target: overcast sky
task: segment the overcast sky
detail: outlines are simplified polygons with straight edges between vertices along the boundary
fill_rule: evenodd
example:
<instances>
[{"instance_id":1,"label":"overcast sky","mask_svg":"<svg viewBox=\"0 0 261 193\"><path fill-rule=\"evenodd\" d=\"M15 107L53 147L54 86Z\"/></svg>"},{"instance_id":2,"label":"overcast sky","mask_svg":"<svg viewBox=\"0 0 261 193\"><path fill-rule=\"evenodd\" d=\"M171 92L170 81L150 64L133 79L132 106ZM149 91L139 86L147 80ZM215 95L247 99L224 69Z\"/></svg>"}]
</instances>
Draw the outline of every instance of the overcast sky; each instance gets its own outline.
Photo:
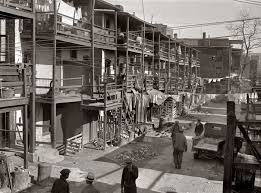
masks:
<instances>
[{"instance_id":1,"label":"overcast sky","mask_svg":"<svg viewBox=\"0 0 261 193\"><path fill-rule=\"evenodd\" d=\"M194 24L198 24L202 23L229 20L234 20L239 18L239 13L241 9L248 9L252 17L261 17L261 6L253 5L242 3L237 2L232 0L144 0L145 16L146 21L157 23L162 23L167 24L174 27L183 25ZM203 32L207 32L207 36L214 37L218 37L223 36L230 35L228 31L226 30L225 25L216 25L218 26L205 27L201 27L190 29L185 29L176 31L179 37L194 38L201 38ZM124 6L124 10L131 13L135 12L135 14L141 18L143 18L142 5L142 0L107 0L114 4L120 4ZM257 52L261 52L260 48ZM261 0L255 0L257 1L261 1Z\"/></svg>"}]
</instances>

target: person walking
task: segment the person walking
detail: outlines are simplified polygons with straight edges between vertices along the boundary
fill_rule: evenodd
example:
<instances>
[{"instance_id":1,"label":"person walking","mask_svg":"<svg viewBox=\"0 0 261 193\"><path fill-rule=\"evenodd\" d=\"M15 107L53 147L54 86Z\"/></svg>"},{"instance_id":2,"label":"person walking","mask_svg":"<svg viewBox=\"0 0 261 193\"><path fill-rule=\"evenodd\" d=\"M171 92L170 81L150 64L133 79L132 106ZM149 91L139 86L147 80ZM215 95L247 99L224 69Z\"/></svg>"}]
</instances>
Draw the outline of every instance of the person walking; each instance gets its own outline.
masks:
<instances>
[{"instance_id":1,"label":"person walking","mask_svg":"<svg viewBox=\"0 0 261 193\"><path fill-rule=\"evenodd\" d=\"M138 168L133 164L131 159L129 158L125 160L126 165L123 170L121 181L121 193L137 193L136 180L138 177Z\"/></svg>"},{"instance_id":2,"label":"person walking","mask_svg":"<svg viewBox=\"0 0 261 193\"><path fill-rule=\"evenodd\" d=\"M202 124L200 119L198 119L197 122L195 129L195 135L197 136L201 136L203 132L204 129L203 124Z\"/></svg>"},{"instance_id":3,"label":"person walking","mask_svg":"<svg viewBox=\"0 0 261 193\"><path fill-rule=\"evenodd\" d=\"M86 184L87 184L81 192L82 193L99 193L101 192L97 189L96 188L93 184L94 180L95 180L95 176L94 173L90 172L89 172L86 178Z\"/></svg>"},{"instance_id":4,"label":"person walking","mask_svg":"<svg viewBox=\"0 0 261 193\"><path fill-rule=\"evenodd\" d=\"M182 153L187 151L187 141L185 135L183 133L183 127L182 129L180 126L178 134L177 132L175 136L174 148L174 152L173 152L175 168L177 169L181 169L183 155L184 154Z\"/></svg>"},{"instance_id":5,"label":"person walking","mask_svg":"<svg viewBox=\"0 0 261 193\"><path fill-rule=\"evenodd\" d=\"M174 145L176 133L178 133L180 129L179 122L180 121L175 121L175 122L171 129L171 135L173 147L174 147Z\"/></svg>"},{"instance_id":6,"label":"person walking","mask_svg":"<svg viewBox=\"0 0 261 193\"><path fill-rule=\"evenodd\" d=\"M52 193L70 193L69 186L69 182L68 184L67 180L71 171L68 169L64 169L60 171L60 179L55 180L55 181L52 187L51 192Z\"/></svg>"}]
</instances>

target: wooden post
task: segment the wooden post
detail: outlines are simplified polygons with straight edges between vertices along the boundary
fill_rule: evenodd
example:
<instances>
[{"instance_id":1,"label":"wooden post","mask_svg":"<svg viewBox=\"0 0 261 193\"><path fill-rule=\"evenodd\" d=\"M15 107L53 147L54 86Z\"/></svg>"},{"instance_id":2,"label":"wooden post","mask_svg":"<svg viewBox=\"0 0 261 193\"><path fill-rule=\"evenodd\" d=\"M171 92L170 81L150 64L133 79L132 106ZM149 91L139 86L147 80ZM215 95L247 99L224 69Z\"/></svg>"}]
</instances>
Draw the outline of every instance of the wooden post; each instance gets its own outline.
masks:
<instances>
[{"instance_id":1,"label":"wooden post","mask_svg":"<svg viewBox=\"0 0 261 193\"><path fill-rule=\"evenodd\" d=\"M158 64L159 70L158 68L159 73L158 78L158 85L160 89L161 72L161 68L160 53L161 45L161 41L160 32L159 34L158 40L159 50L159 55Z\"/></svg>"},{"instance_id":2,"label":"wooden post","mask_svg":"<svg viewBox=\"0 0 261 193\"><path fill-rule=\"evenodd\" d=\"M168 72L167 77L168 81L167 79L167 84L170 83L170 38L169 36L168 43L168 67L167 74ZM168 89L166 86L167 91L164 92L168 93Z\"/></svg>"},{"instance_id":3,"label":"wooden post","mask_svg":"<svg viewBox=\"0 0 261 193\"><path fill-rule=\"evenodd\" d=\"M141 109L140 114L141 112L140 118L141 116L141 121L145 121L144 118L145 118L144 116L145 112L143 106L144 106L143 102L144 88L144 82L145 78L144 74L145 62L145 52L144 54L145 48L145 43L146 39L145 32L146 34L145 30L146 26L145 25L145 20L143 23L142 30L143 28L142 33L143 33L142 36L143 37L142 40L143 38L142 45L142 65L141 69L142 77L142 83L141 88L142 86L141 93Z\"/></svg>"},{"instance_id":4,"label":"wooden post","mask_svg":"<svg viewBox=\"0 0 261 193\"><path fill-rule=\"evenodd\" d=\"M107 125L107 110L105 107L104 112L104 134L103 132L104 136L104 150L106 150L106 143L107 143L106 139Z\"/></svg>"},{"instance_id":5,"label":"wooden post","mask_svg":"<svg viewBox=\"0 0 261 193\"><path fill-rule=\"evenodd\" d=\"M185 85L186 79L185 81L186 71L186 48L184 45L184 54L183 58L184 56L183 64L184 62L183 75L183 92L185 89Z\"/></svg>"},{"instance_id":6,"label":"wooden post","mask_svg":"<svg viewBox=\"0 0 261 193\"><path fill-rule=\"evenodd\" d=\"M120 115L119 120L120 124L118 132L118 136L119 140L121 137L122 123L122 107L119 108L120 112L120 113L119 117Z\"/></svg>"},{"instance_id":7,"label":"wooden post","mask_svg":"<svg viewBox=\"0 0 261 193\"><path fill-rule=\"evenodd\" d=\"M235 103L231 101L228 101L227 104L227 131L226 135L225 152L224 167L223 186L223 193L231 193L232 189L232 177L234 153L234 140L236 128L236 124L235 107Z\"/></svg>"},{"instance_id":8,"label":"wooden post","mask_svg":"<svg viewBox=\"0 0 261 193\"><path fill-rule=\"evenodd\" d=\"M189 48L189 64L188 79L188 88L191 89L191 81L192 67L192 48Z\"/></svg>"},{"instance_id":9,"label":"wooden post","mask_svg":"<svg viewBox=\"0 0 261 193\"><path fill-rule=\"evenodd\" d=\"M28 113L28 105L24 105L24 110L23 108L24 113L23 120L23 129L24 127L23 131L24 135L23 134L24 148L24 168L27 169L28 167L28 117L27 119Z\"/></svg>"},{"instance_id":10,"label":"wooden post","mask_svg":"<svg viewBox=\"0 0 261 193\"><path fill-rule=\"evenodd\" d=\"M115 54L115 65L114 63L115 67L114 66L115 73L114 71L115 77L115 83L117 86L117 73L116 75L117 67L117 63L118 65L117 58L118 58L117 53L117 49L118 35L117 26L118 28L117 17L117 11L115 11L115 46L116 44L115 49L116 47Z\"/></svg>"},{"instance_id":11,"label":"wooden post","mask_svg":"<svg viewBox=\"0 0 261 193\"><path fill-rule=\"evenodd\" d=\"M126 70L125 68L126 72L126 92L128 88L128 75L129 61L129 54L128 56L129 52L129 15L127 18L127 22L126 37L127 35L126 39L127 43L126 54Z\"/></svg>"},{"instance_id":12,"label":"wooden post","mask_svg":"<svg viewBox=\"0 0 261 193\"><path fill-rule=\"evenodd\" d=\"M94 94L94 88L95 84L94 86L95 76L95 63L94 58L95 60L94 56L95 58L94 42L94 12L95 4L95 0L92 0L92 9L91 24L91 45L92 49L91 49L92 51L91 52L92 72L92 99L94 95L93 92Z\"/></svg>"},{"instance_id":13,"label":"wooden post","mask_svg":"<svg viewBox=\"0 0 261 193\"><path fill-rule=\"evenodd\" d=\"M52 148L56 148L56 103L55 99L56 89L56 53L56 44L57 26L57 15L56 4L56 0L54 0L54 33L53 50L53 67L52 82L53 80L52 89L52 95L51 112L51 129L52 127L51 138Z\"/></svg>"},{"instance_id":14,"label":"wooden post","mask_svg":"<svg viewBox=\"0 0 261 193\"><path fill-rule=\"evenodd\" d=\"M36 132L36 120L35 116L36 112L35 106L36 102L35 103L36 87L36 82L35 78L36 74L36 20L35 15L32 21L33 22L32 31L32 69L32 79L31 77L32 85L32 89L30 92L30 133L30 142L29 140L30 147L29 152L32 153L35 151ZM35 0L33 0L33 13L35 13Z\"/></svg>"},{"instance_id":15,"label":"wooden post","mask_svg":"<svg viewBox=\"0 0 261 193\"><path fill-rule=\"evenodd\" d=\"M153 32L152 34L153 38L152 36L153 42L153 48L152 63L152 68L153 66L152 72L152 76L154 80L155 72L155 60L154 62L155 58L155 31L153 27Z\"/></svg>"}]
</instances>

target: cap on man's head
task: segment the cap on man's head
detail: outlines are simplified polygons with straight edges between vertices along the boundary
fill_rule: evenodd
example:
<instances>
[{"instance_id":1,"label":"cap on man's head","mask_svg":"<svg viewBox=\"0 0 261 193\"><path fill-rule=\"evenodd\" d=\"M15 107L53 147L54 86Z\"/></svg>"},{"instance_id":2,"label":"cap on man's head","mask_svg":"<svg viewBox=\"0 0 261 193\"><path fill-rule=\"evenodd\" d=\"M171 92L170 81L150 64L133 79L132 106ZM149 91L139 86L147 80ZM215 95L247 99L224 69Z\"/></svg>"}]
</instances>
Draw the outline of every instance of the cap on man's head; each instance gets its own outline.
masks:
<instances>
[{"instance_id":1,"label":"cap on man's head","mask_svg":"<svg viewBox=\"0 0 261 193\"><path fill-rule=\"evenodd\" d=\"M91 182L94 181L95 177L94 173L90 172L89 172L86 178L86 180Z\"/></svg>"},{"instance_id":2,"label":"cap on man's head","mask_svg":"<svg viewBox=\"0 0 261 193\"><path fill-rule=\"evenodd\" d=\"M60 171L60 174L64 176L70 174L71 171L68 169L64 169Z\"/></svg>"},{"instance_id":3,"label":"cap on man's head","mask_svg":"<svg viewBox=\"0 0 261 193\"><path fill-rule=\"evenodd\" d=\"M131 158L127 158L125 161L126 164L131 164L132 163L132 159Z\"/></svg>"}]
</instances>

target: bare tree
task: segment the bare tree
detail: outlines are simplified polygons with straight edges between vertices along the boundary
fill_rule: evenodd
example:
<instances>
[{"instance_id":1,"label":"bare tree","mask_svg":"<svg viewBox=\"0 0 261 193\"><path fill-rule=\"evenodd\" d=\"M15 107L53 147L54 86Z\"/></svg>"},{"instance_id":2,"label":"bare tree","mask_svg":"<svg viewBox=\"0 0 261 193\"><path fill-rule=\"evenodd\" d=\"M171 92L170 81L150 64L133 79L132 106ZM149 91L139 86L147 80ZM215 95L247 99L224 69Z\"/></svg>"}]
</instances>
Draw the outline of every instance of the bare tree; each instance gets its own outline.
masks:
<instances>
[{"instance_id":1,"label":"bare tree","mask_svg":"<svg viewBox=\"0 0 261 193\"><path fill-rule=\"evenodd\" d=\"M259 19L252 19L250 16L249 12L246 10L242 10L240 13L240 19L239 17L240 22L236 24L232 24L226 27L231 32L232 36L236 37L238 39L242 39L243 41L243 52L244 50L243 60L241 63L240 75L241 79L247 65L249 65L249 55L253 49L255 49L261 46L261 38L258 37L261 31L261 20Z\"/></svg>"}]
</instances>

